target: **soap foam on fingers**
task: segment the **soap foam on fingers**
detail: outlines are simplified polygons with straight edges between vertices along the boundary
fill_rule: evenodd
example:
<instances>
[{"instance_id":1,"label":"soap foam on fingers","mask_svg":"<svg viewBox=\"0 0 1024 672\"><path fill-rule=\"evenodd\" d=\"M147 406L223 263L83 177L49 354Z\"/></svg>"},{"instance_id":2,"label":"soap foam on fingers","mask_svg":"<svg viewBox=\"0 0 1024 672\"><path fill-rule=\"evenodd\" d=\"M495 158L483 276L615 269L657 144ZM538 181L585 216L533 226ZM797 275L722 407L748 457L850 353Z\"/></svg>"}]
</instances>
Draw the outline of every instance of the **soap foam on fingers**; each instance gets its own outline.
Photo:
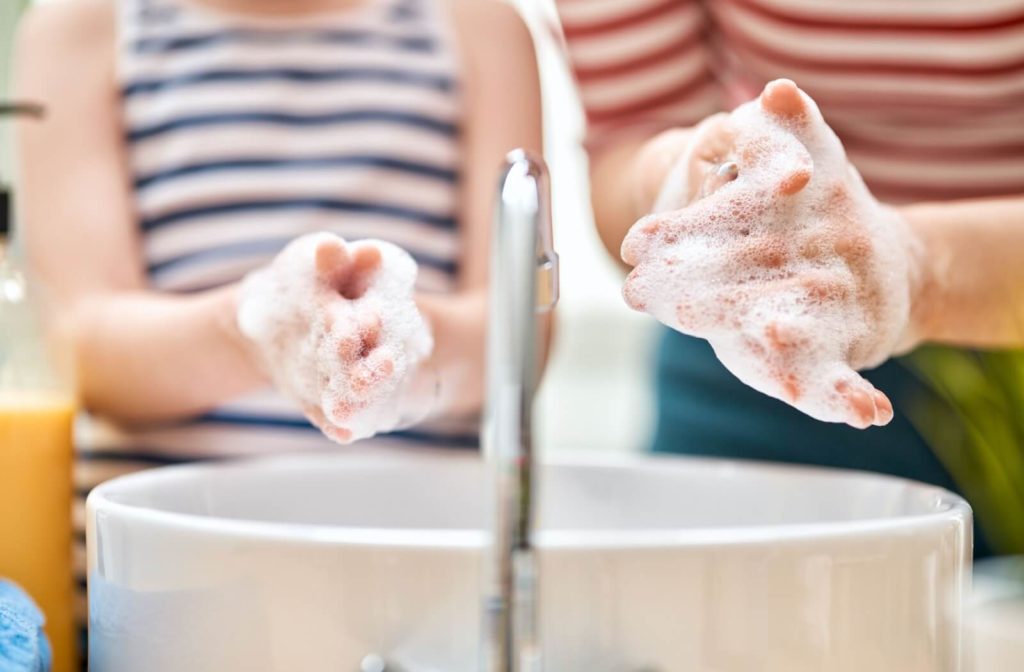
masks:
<instances>
[{"instance_id":1,"label":"soap foam on fingers","mask_svg":"<svg viewBox=\"0 0 1024 672\"><path fill-rule=\"evenodd\" d=\"M896 212L877 203L847 160L842 145L822 117L815 103L787 79L770 83L760 97L737 108L724 120L717 115L696 128L692 145L671 172L657 204L661 211L636 223L623 242L623 259L635 266L623 289L627 302L679 331L708 339L722 363L748 385L791 404L818 419L860 426L888 423L893 413L888 399L854 371L879 364L892 353L905 330L909 314L908 231Z\"/></svg>"},{"instance_id":2,"label":"soap foam on fingers","mask_svg":"<svg viewBox=\"0 0 1024 672\"><path fill-rule=\"evenodd\" d=\"M268 267L249 275L243 283L237 319L242 333L255 344L275 385L307 409L307 414L332 440L348 442L393 429L408 415L409 409L395 402L421 362L427 358L434 347L430 330L415 304L414 291L417 266L410 256L398 247L382 241L368 240L350 244L331 233L305 235L289 244Z\"/></svg>"}]
</instances>

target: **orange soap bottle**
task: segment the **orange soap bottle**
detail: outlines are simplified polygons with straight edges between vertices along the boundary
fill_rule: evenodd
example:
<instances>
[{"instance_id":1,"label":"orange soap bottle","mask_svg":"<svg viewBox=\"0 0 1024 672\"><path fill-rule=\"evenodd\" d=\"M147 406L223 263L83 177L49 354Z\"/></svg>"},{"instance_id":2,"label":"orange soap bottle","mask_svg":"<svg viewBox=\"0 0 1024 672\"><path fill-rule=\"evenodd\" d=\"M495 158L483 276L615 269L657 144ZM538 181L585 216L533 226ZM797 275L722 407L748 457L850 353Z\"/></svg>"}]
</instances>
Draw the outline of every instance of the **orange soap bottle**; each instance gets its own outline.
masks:
<instances>
[{"instance_id":1,"label":"orange soap bottle","mask_svg":"<svg viewBox=\"0 0 1024 672\"><path fill-rule=\"evenodd\" d=\"M71 672L75 664L72 561L71 556L72 432L75 404L66 349L59 347L52 330L43 329L45 312L41 309L39 294L8 244L9 192L0 183L0 576L14 580L32 596L47 617L46 629L54 654L53 672Z\"/></svg>"}]
</instances>

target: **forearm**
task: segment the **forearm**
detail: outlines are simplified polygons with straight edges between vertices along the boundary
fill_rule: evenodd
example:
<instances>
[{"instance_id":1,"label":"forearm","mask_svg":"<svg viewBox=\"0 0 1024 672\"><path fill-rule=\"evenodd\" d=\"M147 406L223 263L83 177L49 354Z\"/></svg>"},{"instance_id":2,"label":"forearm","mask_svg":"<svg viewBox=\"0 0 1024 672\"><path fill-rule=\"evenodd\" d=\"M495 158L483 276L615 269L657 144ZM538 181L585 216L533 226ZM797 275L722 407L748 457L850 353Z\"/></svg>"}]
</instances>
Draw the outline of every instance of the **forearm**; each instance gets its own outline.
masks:
<instances>
[{"instance_id":1,"label":"forearm","mask_svg":"<svg viewBox=\"0 0 1024 672\"><path fill-rule=\"evenodd\" d=\"M917 287L912 302L912 329L919 340L985 347L1012 347L1024 344L1024 197L917 204L901 208L901 212L921 244Z\"/></svg>"},{"instance_id":2,"label":"forearm","mask_svg":"<svg viewBox=\"0 0 1024 672\"><path fill-rule=\"evenodd\" d=\"M432 326L435 344L433 354L423 367L426 372L437 377L439 383L437 411L442 414L448 413L459 414L474 411L481 406L484 395L484 385L487 303L486 289L468 291L453 295L420 294L417 298L417 304Z\"/></svg>"},{"instance_id":3,"label":"forearm","mask_svg":"<svg viewBox=\"0 0 1024 672\"><path fill-rule=\"evenodd\" d=\"M99 296L79 300L73 310L69 327L76 347L80 393L86 408L122 422L139 423L172 420L201 412L236 395L258 388L265 381L236 326L235 286L194 295L172 296L140 291Z\"/></svg>"}]
</instances>

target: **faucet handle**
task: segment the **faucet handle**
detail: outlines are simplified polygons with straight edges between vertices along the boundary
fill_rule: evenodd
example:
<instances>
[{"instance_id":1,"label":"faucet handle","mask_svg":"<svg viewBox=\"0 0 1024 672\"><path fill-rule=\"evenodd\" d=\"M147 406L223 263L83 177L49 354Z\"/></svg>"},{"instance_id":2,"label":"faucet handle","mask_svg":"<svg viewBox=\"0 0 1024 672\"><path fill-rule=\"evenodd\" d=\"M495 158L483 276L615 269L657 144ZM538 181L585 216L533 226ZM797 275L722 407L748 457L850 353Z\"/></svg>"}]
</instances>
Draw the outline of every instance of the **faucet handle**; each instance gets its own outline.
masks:
<instances>
[{"instance_id":1,"label":"faucet handle","mask_svg":"<svg viewBox=\"0 0 1024 672\"><path fill-rule=\"evenodd\" d=\"M538 312L549 312L555 307L559 298L559 257L552 249L538 257L536 289L537 298L536 299Z\"/></svg>"},{"instance_id":2,"label":"faucet handle","mask_svg":"<svg viewBox=\"0 0 1024 672\"><path fill-rule=\"evenodd\" d=\"M535 182L536 192L537 256L536 307L538 312L548 312L553 309L559 299L559 258L554 248L551 208L550 174L543 159L520 149L509 154L509 161L525 161L528 165L528 172Z\"/></svg>"}]
</instances>

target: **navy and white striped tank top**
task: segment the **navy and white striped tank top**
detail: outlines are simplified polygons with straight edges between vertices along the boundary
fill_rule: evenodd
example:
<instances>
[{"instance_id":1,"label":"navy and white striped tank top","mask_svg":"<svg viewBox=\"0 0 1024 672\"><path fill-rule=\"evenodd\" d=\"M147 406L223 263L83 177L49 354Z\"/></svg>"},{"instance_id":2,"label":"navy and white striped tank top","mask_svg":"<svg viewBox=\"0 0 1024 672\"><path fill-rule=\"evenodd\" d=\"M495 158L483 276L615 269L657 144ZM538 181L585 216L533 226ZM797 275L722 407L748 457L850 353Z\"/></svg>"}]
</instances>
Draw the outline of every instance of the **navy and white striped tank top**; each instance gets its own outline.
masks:
<instances>
[{"instance_id":1,"label":"navy and white striped tank top","mask_svg":"<svg viewBox=\"0 0 1024 672\"><path fill-rule=\"evenodd\" d=\"M121 0L118 70L125 140L144 259L152 288L169 292L196 292L233 282L266 263L292 239L308 232L330 230L349 240L371 237L388 240L407 250L420 263L419 290L449 293L456 285L461 240L456 219L459 178L460 81L453 27L440 0L370 0L339 12L307 18L250 18L203 8L194 0ZM77 481L80 496L106 478L154 465L234 455L335 448L284 398L269 390L228 402L197 419L140 431L117 430L96 421L85 422ZM478 429L474 418L448 420L374 439L375 444L426 444L476 446Z\"/></svg>"}]
</instances>

